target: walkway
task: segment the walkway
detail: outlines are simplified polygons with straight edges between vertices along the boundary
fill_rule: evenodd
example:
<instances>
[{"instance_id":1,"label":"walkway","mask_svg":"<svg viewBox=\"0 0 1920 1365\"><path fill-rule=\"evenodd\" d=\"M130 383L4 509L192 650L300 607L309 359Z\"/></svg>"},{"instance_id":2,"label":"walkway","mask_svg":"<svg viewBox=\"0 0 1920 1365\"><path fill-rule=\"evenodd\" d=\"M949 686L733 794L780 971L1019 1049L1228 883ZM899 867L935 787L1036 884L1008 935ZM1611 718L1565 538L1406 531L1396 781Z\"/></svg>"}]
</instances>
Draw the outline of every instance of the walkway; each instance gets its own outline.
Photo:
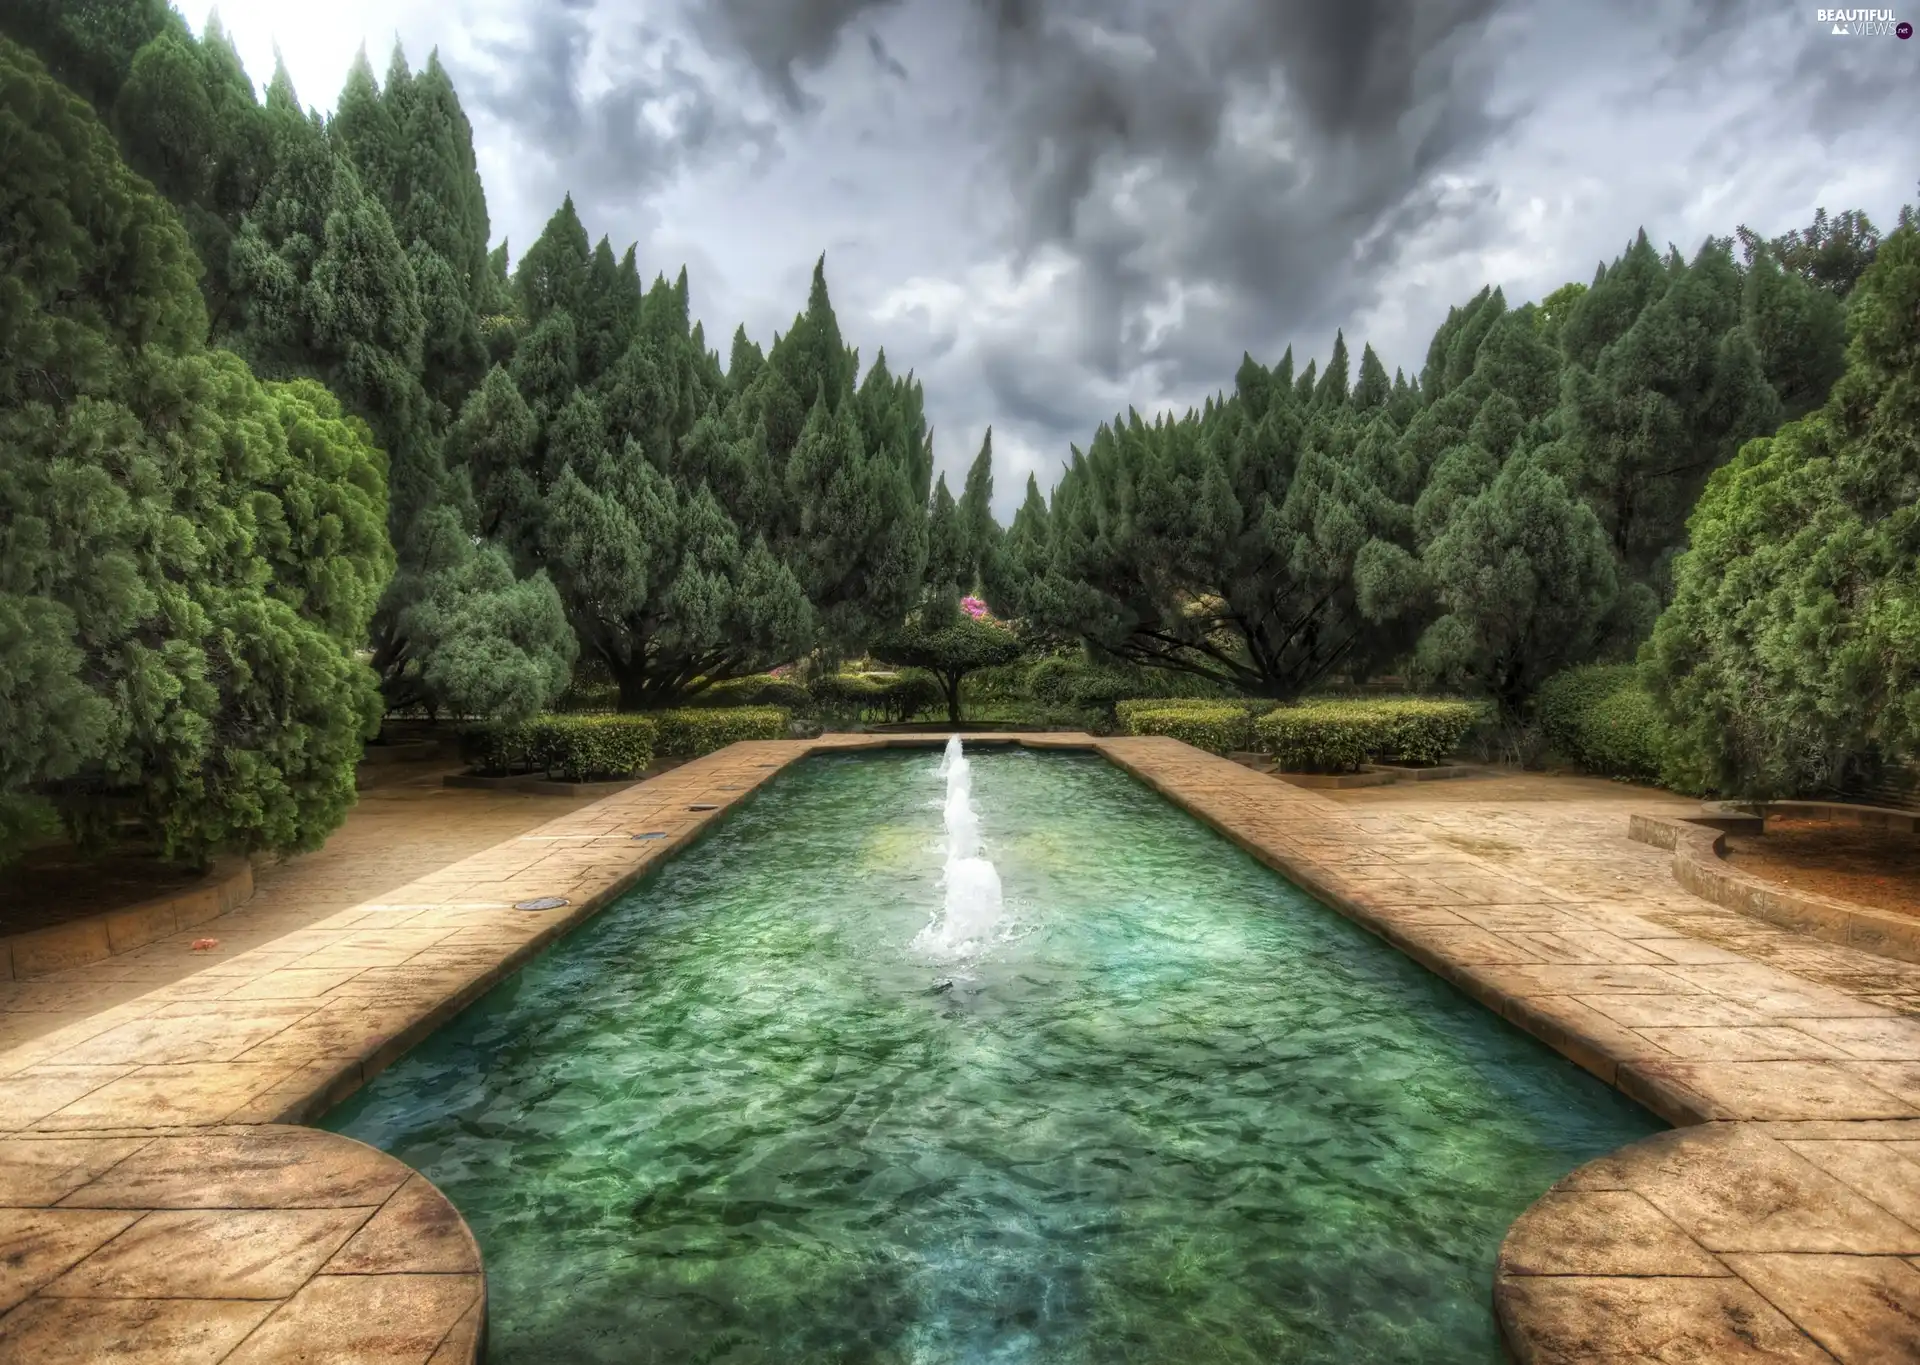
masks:
<instances>
[{"instance_id":1,"label":"walkway","mask_svg":"<svg viewBox=\"0 0 1920 1365\"><path fill-rule=\"evenodd\" d=\"M477 1256L459 1218L423 1178L345 1138L291 1126L312 1120L783 767L808 752L916 741L833 735L821 741L745 743L467 854L387 846L388 867L354 882L353 860L318 854L304 891L265 876L255 905L208 927L223 949L196 956L177 941L16 987L42 1008L0 991L0 1041L0 1165L0 1362L327 1360L462 1365L476 1358L483 1311ZM1698 901L1674 888L1660 854L1626 840L1627 798L1519 806L1488 782L1435 783L1433 792L1308 793L1169 740L1025 735L1037 747L1093 747L1529 1031L1686 1129L1651 1139L1579 1170L1517 1222L1501 1260L1495 1303L1522 1360L1920 1360L1920 1029L1920 968L1796 939ZM86 1015L50 1009L65 990Z\"/></svg>"}]
</instances>

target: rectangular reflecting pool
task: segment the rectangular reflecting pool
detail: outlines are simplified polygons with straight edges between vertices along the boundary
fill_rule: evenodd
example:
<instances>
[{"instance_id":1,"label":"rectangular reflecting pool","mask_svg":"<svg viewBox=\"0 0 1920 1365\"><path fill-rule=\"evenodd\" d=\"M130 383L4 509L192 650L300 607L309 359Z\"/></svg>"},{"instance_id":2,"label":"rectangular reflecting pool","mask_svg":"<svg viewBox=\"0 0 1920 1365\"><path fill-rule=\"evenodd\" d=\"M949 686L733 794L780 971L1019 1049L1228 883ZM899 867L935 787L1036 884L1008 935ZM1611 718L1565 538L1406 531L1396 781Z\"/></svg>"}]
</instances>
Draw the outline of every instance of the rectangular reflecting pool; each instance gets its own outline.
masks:
<instances>
[{"instance_id":1,"label":"rectangular reflecting pool","mask_svg":"<svg viewBox=\"0 0 1920 1365\"><path fill-rule=\"evenodd\" d=\"M467 1217L487 1258L491 1362L697 1365L1062 1365L1323 1362L1496 1362L1503 1358L1489 1301L1494 1257L1509 1222L1567 1170L1665 1125L1303 892L1097 756L972 751L971 803L1004 903L943 938L947 785L937 750L811 758L784 773L687 851L371 1082L324 1125L392 1152L434 1180Z\"/></svg>"}]
</instances>

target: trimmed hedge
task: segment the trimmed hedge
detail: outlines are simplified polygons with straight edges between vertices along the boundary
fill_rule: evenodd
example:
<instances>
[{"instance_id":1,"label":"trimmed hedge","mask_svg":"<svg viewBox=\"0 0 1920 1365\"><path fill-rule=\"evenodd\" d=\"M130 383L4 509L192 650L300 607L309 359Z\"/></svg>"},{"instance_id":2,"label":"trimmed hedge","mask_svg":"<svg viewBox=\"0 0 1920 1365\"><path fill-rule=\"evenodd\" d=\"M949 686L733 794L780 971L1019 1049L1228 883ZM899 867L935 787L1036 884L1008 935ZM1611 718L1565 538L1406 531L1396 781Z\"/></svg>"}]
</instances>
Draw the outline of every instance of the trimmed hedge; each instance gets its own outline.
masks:
<instances>
[{"instance_id":1,"label":"trimmed hedge","mask_svg":"<svg viewBox=\"0 0 1920 1365\"><path fill-rule=\"evenodd\" d=\"M1117 705L1129 701L1232 701L1204 680L1163 670L1132 669L1089 663L1083 659L1055 655L1028 666L1025 677L1025 691L1034 702L1054 708L1091 710L1117 716ZM1169 699L1169 691L1179 694Z\"/></svg>"},{"instance_id":2,"label":"trimmed hedge","mask_svg":"<svg viewBox=\"0 0 1920 1365\"><path fill-rule=\"evenodd\" d=\"M469 763L482 772L494 774L544 773L561 781L576 782L623 779L645 770L653 761L657 728L650 716L627 714L594 714L586 715L545 715L524 723L483 725L467 733L465 747Z\"/></svg>"},{"instance_id":3,"label":"trimmed hedge","mask_svg":"<svg viewBox=\"0 0 1920 1365\"><path fill-rule=\"evenodd\" d=\"M1660 781L1668 737L1652 696L1642 684L1634 664L1581 666L1555 675L1542 686L1536 700L1536 716L1550 746L1594 775L1649 782Z\"/></svg>"},{"instance_id":4,"label":"trimmed hedge","mask_svg":"<svg viewBox=\"0 0 1920 1365\"><path fill-rule=\"evenodd\" d=\"M1164 712L1196 709L1206 711L1222 707L1234 708L1251 717L1272 708L1276 703L1270 700L1246 698L1196 697L1125 698L1113 704L1114 715L1124 728L1133 716L1145 712Z\"/></svg>"},{"instance_id":5,"label":"trimmed hedge","mask_svg":"<svg viewBox=\"0 0 1920 1365\"><path fill-rule=\"evenodd\" d=\"M699 708L776 707L798 713L809 712L813 707L814 699L808 688L791 679L759 674L715 683L688 701L689 706Z\"/></svg>"},{"instance_id":6,"label":"trimmed hedge","mask_svg":"<svg viewBox=\"0 0 1920 1365\"><path fill-rule=\"evenodd\" d=\"M1138 736L1165 736L1175 738L1205 751L1221 755L1247 748L1252 734L1252 719L1247 706L1238 703L1182 701L1172 705L1130 704L1121 720L1128 734Z\"/></svg>"},{"instance_id":7,"label":"trimmed hedge","mask_svg":"<svg viewBox=\"0 0 1920 1365\"><path fill-rule=\"evenodd\" d=\"M741 707L737 708L690 708L648 713L658 729L658 752L666 756L692 758L711 753L738 741L784 739L789 737L790 712L774 707Z\"/></svg>"},{"instance_id":8,"label":"trimmed hedge","mask_svg":"<svg viewBox=\"0 0 1920 1365\"><path fill-rule=\"evenodd\" d=\"M1452 754L1478 717L1480 709L1467 701L1403 699L1399 700L1322 700L1275 708L1253 723L1256 747L1274 757L1281 771L1338 773L1358 771L1368 760L1391 763L1437 763Z\"/></svg>"},{"instance_id":9,"label":"trimmed hedge","mask_svg":"<svg viewBox=\"0 0 1920 1365\"><path fill-rule=\"evenodd\" d=\"M549 774L561 781L582 782L628 778L645 770L653 760L658 727L645 715L615 714L544 717L533 725L533 746Z\"/></svg>"}]
</instances>

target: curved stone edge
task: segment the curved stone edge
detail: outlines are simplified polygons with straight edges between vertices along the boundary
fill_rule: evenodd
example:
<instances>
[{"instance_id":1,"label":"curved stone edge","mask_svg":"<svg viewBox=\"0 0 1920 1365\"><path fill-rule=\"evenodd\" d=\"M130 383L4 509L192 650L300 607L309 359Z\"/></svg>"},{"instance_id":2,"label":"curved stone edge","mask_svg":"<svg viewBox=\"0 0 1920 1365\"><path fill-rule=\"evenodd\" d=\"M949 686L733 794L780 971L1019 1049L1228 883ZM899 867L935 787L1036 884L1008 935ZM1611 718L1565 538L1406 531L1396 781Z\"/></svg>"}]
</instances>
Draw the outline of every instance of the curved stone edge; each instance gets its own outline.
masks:
<instances>
[{"instance_id":1,"label":"curved stone edge","mask_svg":"<svg viewBox=\"0 0 1920 1365\"><path fill-rule=\"evenodd\" d=\"M1920 1359L1920 1229L1919 1169L1898 1154L1905 1125L1857 1123L1714 1123L1655 1135L1584 1165L1559 1182L1516 1220L1502 1243L1495 1270L1493 1304L1507 1348L1521 1365L1587 1360L1758 1360L1842 1364Z\"/></svg>"},{"instance_id":2,"label":"curved stone edge","mask_svg":"<svg viewBox=\"0 0 1920 1365\"><path fill-rule=\"evenodd\" d=\"M1920 919L1861 906L1833 897L1792 890L1742 872L1724 861L1725 844L1723 832L1682 819L1637 813L1630 817L1629 836L1637 841L1672 851L1674 878L1690 892L1723 907L1820 940L1911 963L1920 963ZM1782 803L1826 809L1843 809L1819 803ZM1903 813L1860 808L1875 814L1899 816Z\"/></svg>"},{"instance_id":3,"label":"curved stone edge","mask_svg":"<svg viewBox=\"0 0 1920 1365\"><path fill-rule=\"evenodd\" d=\"M204 877L187 888L119 910L105 912L50 927L0 938L0 980L21 980L106 959L149 944L220 917L245 904L254 892L253 864L249 858L230 856L217 859Z\"/></svg>"},{"instance_id":4,"label":"curved stone edge","mask_svg":"<svg viewBox=\"0 0 1920 1365\"><path fill-rule=\"evenodd\" d=\"M430 1365L479 1365L486 1337L486 1287L478 1245L460 1213L430 1181L397 1159L350 1138L309 1128L264 1126L124 1140L88 1134L0 1139L0 1361L108 1359L138 1344L182 1351L166 1359L220 1359L227 1365L262 1365L317 1356L346 1365L417 1361Z\"/></svg>"}]
</instances>

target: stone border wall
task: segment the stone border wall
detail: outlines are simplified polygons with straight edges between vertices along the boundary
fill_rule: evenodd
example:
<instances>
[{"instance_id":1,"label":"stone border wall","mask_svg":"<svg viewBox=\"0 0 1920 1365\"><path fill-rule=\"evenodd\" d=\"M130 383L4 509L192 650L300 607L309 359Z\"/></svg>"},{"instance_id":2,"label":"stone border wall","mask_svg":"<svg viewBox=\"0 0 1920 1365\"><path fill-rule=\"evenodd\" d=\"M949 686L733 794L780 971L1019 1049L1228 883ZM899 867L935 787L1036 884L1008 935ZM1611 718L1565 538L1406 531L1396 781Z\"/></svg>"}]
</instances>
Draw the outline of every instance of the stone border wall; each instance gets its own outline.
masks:
<instances>
[{"instance_id":1,"label":"stone border wall","mask_svg":"<svg viewBox=\"0 0 1920 1365\"><path fill-rule=\"evenodd\" d=\"M1844 900L1784 887L1744 872L1724 861L1725 836L1722 831L1687 820L1637 813L1630 817L1629 835L1638 842L1673 850L1673 874L1681 886L1706 900L1810 937L1911 963L1920 963L1920 918L1860 906ZM1854 808L1850 815L1905 819L1912 828L1912 816L1871 808ZM1812 803L1779 803L1768 809L1791 808L1842 812L1849 808ZM1883 819L1860 818L1856 823L1899 828Z\"/></svg>"},{"instance_id":2,"label":"stone border wall","mask_svg":"<svg viewBox=\"0 0 1920 1365\"><path fill-rule=\"evenodd\" d=\"M192 885L159 898L56 925L0 938L0 980L22 980L98 961L139 948L215 919L248 902L254 890L252 861L241 857L218 858L204 878Z\"/></svg>"}]
</instances>

